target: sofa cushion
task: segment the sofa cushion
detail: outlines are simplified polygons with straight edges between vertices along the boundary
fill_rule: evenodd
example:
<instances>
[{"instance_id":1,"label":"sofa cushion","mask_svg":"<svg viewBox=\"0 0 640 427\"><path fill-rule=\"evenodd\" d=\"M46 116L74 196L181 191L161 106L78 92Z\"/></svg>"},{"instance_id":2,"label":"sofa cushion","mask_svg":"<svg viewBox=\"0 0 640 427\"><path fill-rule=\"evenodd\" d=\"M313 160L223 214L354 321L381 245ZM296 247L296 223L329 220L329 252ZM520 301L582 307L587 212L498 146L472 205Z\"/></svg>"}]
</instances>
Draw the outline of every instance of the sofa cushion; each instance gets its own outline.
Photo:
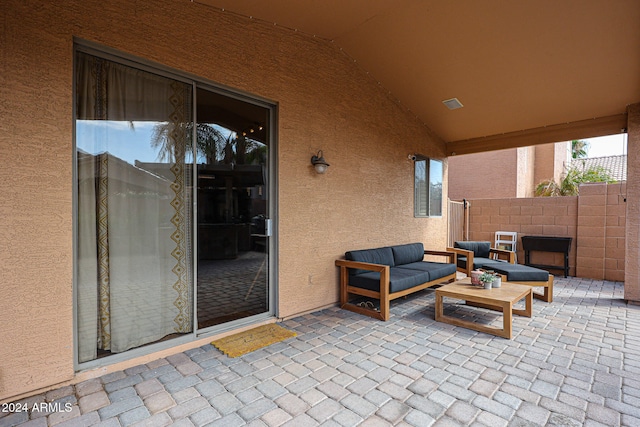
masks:
<instances>
[{"instance_id":1,"label":"sofa cushion","mask_svg":"<svg viewBox=\"0 0 640 427\"><path fill-rule=\"evenodd\" d=\"M395 266L394 261L393 253L390 247L384 247L384 248L350 251L345 253L346 260L386 265L391 267ZM349 269L350 275L357 275L369 272L369 270L355 269Z\"/></svg>"},{"instance_id":2,"label":"sofa cushion","mask_svg":"<svg viewBox=\"0 0 640 427\"><path fill-rule=\"evenodd\" d=\"M501 263L494 262L494 263L486 266L485 268L494 270L496 272L507 276L507 281L513 282L522 281L526 282L531 281L536 282L541 281L543 282L549 280L549 273L544 270L519 264Z\"/></svg>"},{"instance_id":3,"label":"sofa cushion","mask_svg":"<svg viewBox=\"0 0 640 427\"><path fill-rule=\"evenodd\" d=\"M455 264L438 262L421 261L402 265L394 268L421 271L429 273L429 281L434 281L452 274L456 273L456 269Z\"/></svg>"},{"instance_id":4,"label":"sofa cushion","mask_svg":"<svg viewBox=\"0 0 640 427\"><path fill-rule=\"evenodd\" d=\"M491 245L490 242L482 241L455 241L453 247L472 251L474 253L474 257L489 258Z\"/></svg>"},{"instance_id":5,"label":"sofa cushion","mask_svg":"<svg viewBox=\"0 0 640 427\"><path fill-rule=\"evenodd\" d=\"M430 281L428 272L395 267L390 269L389 292L393 293L405 290ZM349 278L349 285L374 291L380 291L380 273L368 271L370 272L362 273Z\"/></svg>"},{"instance_id":6,"label":"sofa cushion","mask_svg":"<svg viewBox=\"0 0 640 427\"><path fill-rule=\"evenodd\" d=\"M417 262L422 261L424 257L424 247L422 243L410 243L412 244L397 245L391 247L393 253L395 266Z\"/></svg>"}]
</instances>

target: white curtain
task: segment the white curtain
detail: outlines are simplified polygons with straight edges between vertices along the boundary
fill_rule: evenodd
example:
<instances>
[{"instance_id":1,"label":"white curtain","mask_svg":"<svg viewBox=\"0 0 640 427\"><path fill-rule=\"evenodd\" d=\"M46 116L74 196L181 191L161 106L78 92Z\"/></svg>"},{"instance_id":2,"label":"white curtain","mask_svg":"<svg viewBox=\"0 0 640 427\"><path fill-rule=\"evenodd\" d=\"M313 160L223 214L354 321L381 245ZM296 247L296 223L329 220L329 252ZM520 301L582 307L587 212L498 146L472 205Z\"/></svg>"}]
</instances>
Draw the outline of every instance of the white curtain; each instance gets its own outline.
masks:
<instances>
[{"instance_id":1,"label":"white curtain","mask_svg":"<svg viewBox=\"0 0 640 427\"><path fill-rule=\"evenodd\" d=\"M96 121L93 132L85 133L77 140L78 152L78 338L80 362L96 359L99 350L117 353L155 341L168 336L192 331L193 288L192 284L190 238L190 174L185 162L186 137L190 115L190 86L156 75L78 52L77 63L77 120ZM170 159L167 163L138 163L109 154L110 139L115 138L110 129L115 122L152 122L173 130L167 133L167 143L154 147L150 140L143 141L133 136L127 143L140 145L140 150L157 150L157 158L166 157Z\"/></svg>"}]
</instances>

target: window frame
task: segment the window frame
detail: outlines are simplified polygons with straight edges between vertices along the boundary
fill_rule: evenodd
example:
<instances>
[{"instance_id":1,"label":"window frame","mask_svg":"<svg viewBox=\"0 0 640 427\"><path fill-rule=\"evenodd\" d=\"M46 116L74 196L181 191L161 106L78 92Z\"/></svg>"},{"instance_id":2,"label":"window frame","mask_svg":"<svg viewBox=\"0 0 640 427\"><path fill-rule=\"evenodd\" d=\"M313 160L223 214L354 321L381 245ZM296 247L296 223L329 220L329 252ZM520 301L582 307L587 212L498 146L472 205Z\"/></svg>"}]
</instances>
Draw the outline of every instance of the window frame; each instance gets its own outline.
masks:
<instances>
[{"instance_id":1,"label":"window frame","mask_svg":"<svg viewBox=\"0 0 640 427\"><path fill-rule=\"evenodd\" d=\"M444 179L444 164L443 160L416 155L414 162L414 217L419 218L441 218L443 215L443 201L442 186ZM434 195L431 188L440 184L440 188L439 207L432 200ZM439 165L439 183L434 178L432 172L438 173L435 165ZM420 164L425 164L421 168Z\"/></svg>"}]
</instances>

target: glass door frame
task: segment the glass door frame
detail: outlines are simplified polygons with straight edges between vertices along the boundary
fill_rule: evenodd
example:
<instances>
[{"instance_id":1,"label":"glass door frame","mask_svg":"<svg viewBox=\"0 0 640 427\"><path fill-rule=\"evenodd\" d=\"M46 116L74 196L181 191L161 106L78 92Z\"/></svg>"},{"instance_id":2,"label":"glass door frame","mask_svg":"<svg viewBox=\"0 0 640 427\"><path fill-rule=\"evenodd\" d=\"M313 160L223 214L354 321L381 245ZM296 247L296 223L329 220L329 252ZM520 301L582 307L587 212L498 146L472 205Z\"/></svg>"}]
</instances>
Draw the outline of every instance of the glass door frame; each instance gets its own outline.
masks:
<instances>
[{"instance_id":1,"label":"glass door frame","mask_svg":"<svg viewBox=\"0 0 640 427\"><path fill-rule=\"evenodd\" d=\"M267 275L268 311L263 313L199 329L197 327L197 304L198 232L198 205L197 188L198 178L197 167L193 168L194 195L193 222L194 250L194 304L193 308L194 318L194 332L197 338L233 330L262 321L278 317L277 295L278 261L278 201L277 160L278 156L277 141L277 103L215 84L198 79L194 80L194 93L193 100L194 122L197 115L197 89L202 89L237 100L265 108L269 111L269 115L267 127L268 131L267 152L267 176L265 188L267 200L267 218L270 223L270 231L266 246L267 266ZM194 142L196 137L196 131L194 126Z\"/></svg>"},{"instance_id":2,"label":"glass door frame","mask_svg":"<svg viewBox=\"0 0 640 427\"><path fill-rule=\"evenodd\" d=\"M74 371L79 372L110 365L189 343L204 338L278 317L278 229L278 175L277 171L278 157L278 103L249 93L233 89L195 75L168 67L158 63L128 54L115 49L82 39L73 38L73 75L72 98L73 102L72 151L72 197L73 219L72 223L73 247L73 348ZM201 329L197 329L197 247L198 243L197 228L197 180L193 181L192 192L193 207L192 238L193 251L192 272L193 305L192 316L192 332L164 341L149 344L105 357L79 363L78 326L78 274L77 270L78 250L78 190L77 185L78 175L77 164L78 160L76 140L76 86L76 51L83 52L192 85L193 123L197 117L196 102L197 88L202 88L226 96L263 107L269 111L267 161L267 205L268 217L271 221L271 231L266 250L268 258L267 269L268 312ZM193 143L193 178L197 179L197 164L196 147Z\"/></svg>"}]
</instances>

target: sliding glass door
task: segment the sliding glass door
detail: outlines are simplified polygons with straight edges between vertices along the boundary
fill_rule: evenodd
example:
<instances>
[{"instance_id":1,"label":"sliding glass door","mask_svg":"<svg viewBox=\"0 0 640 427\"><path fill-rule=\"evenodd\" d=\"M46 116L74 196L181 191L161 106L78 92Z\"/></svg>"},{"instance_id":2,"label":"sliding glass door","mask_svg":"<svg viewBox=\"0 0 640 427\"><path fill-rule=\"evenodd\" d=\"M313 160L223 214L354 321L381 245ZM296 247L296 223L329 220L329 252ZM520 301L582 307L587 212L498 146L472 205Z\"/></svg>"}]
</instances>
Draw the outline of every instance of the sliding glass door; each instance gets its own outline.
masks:
<instances>
[{"instance_id":1,"label":"sliding glass door","mask_svg":"<svg viewBox=\"0 0 640 427\"><path fill-rule=\"evenodd\" d=\"M268 172L270 107L209 88L200 88L197 82L132 64L104 58L79 50L76 54L76 281L76 315L78 362L82 363L186 335L234 320L272 314L269 280L269 234Z\"/></svg>"},{"instance_id":2,"label":"sliding glass door","mask_svg":"<svg viewBox=\"0 0 640 427\"><path fill-rule=\"evenodd\" d=\"M199 87L197 94L198 149L197 188L198 207L197 226L198 243L197 286L198 303L197 308L198 328L204 328L269 311L268 286L268 187L269 109Z\"/></svg>"}]
</instances>

